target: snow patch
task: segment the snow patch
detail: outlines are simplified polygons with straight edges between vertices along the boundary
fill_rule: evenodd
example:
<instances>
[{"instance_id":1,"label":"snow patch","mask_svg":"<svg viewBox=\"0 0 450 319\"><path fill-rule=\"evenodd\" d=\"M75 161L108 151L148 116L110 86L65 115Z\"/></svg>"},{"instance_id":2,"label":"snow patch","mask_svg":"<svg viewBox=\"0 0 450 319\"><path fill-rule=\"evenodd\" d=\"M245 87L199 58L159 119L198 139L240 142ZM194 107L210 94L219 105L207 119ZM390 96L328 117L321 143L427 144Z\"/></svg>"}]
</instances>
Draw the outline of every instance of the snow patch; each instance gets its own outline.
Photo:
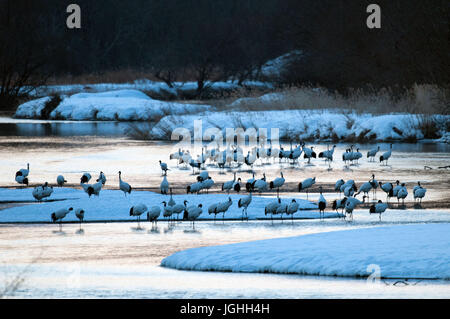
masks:
<instances>
[{"instance_id":1,"label":"snow patch","mask_svg":"<svg viewBox=\"0 0 450 319\"><path fill-rule=\"evenodd\" d=\"M161 117L168 114L178 115L195 113L205 111L211 108L209 105L189 104L159 101L150 98L142 92L135 90L120 90L115 91L96 93L83 93L75 94L69 97L64 97L62 101L50 114L50 119L79 120L101 120L105 121L112 120L126 121L159 119ZM35 118L40 116L41 109L49 97L28 102L19 106L15 114L15 117Z\"/></svg>"},{"instance_id":2,"label":"snow patch","mask_svg":"<svg viewBox=\"0 0 450 319\"><path fill-rule=\"evenodd\" d=\"M368 266L372 264L379 266L382 278L409 278L450 279L450 223L434 224L407 225L358 229L306 235L287 238L272 239L218 246L196 248L178 252L164 259L160 265L167 267L186 270L248 272L262 272L317 275L342 276L360 276L365 277L369 275Z\"/></svg>"}]
</instances>

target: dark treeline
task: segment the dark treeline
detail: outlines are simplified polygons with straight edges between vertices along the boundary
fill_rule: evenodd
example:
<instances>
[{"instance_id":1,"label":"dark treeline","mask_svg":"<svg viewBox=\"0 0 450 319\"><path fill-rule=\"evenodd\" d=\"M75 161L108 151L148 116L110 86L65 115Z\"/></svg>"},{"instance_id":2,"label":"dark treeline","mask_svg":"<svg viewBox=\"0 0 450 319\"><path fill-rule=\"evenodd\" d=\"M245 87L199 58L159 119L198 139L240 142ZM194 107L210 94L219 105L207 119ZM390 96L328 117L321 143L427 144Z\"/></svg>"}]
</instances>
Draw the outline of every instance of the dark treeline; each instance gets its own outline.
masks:
<instances>
[{"instance_id":1,"label":"dark treeline","mask_svg":"<svg viewBox=\"0 0 450 319\"><path fill-rule=\"evenodd\" d=\"M250 78L264 62L293 50L300 50L305 54L290 65L280 80L280 84L297 85L308 84L319 85L344 92L349 88L409 87L414 83L448 84L450 75L450 13L448 0L376 0L382 9L382 29L368 29L366 7L373 1L327 0L108 0L97 1L87 0L50 0L46 1L26 0L0 0L0 105L12 104L32 86L43 84L48 77L61 77L132 69L148 73L170 85L176 80L197 80L199 95L208 80L227 79L231 77L241 81ZM71 2L81 6L81 29L68 29L66 8Z\"/></svg>"}]
</instances>

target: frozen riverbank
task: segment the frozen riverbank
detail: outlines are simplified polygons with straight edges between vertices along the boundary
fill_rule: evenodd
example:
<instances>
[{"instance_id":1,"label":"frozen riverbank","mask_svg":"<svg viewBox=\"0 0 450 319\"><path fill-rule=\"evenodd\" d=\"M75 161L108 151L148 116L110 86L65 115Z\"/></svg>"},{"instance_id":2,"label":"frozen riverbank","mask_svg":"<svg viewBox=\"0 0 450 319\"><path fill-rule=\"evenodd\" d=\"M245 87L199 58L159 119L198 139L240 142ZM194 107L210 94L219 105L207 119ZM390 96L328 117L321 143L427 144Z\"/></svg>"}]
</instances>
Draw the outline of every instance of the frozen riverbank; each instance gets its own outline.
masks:
<instances>
[{"instance_id":1,"label":"frozen riverbank","mask_svg":"<svg viewBox=\"0 0 450 319\"><path fill-rule=\"evenodd\" d=\"M27 102L19 106L14 116L15 118L38 119L48 112L49 119L84 121L146 121L153 124L140 129L149 130L148 137L157 140L167 140L176 128L188 129L193 136L194 128L194 121L201 121L203 131L210 129L219 129L224 136L227 128L244 128L267 129L270 137L270 130L274 128L279 130L280 139L344 141L361 143L379 141L404 141L412 142L429 138L429 124L425 125L423 116L404 113L378 114L352 112L344 108L340 109L298 109L272 110L264 108L257 111L245 110L246 99L238 99L226 107L217 108L210 105L177 103L156 100L137 90L121 90L96 93L80 93L69 96L62 96L60 103L50 108L52 98L48 96ZM426 118L435 128L434 142L448 142L450 115L432 115ZM271 93L252 100L261 101L263 106L266 100L283 106L283 99L279 99L280 94Z\"/></svg>"},{"instance_id":2,"label":"frozen riverbank","mask_svg":"<svg viewBox=\"0 0 450 319\"><path fill-rule=\"evenodd\" d=\"M436 224L404 225L349 230L315 234L286 238L280 238L218 246L196 248L178 252L164 259L161 264L166 267L187 270L239 272L262 272L292 274L365 277L379 270L379 275L383 278L407 278L450 279L450 223Z\"/></svg>"}]
</instances>

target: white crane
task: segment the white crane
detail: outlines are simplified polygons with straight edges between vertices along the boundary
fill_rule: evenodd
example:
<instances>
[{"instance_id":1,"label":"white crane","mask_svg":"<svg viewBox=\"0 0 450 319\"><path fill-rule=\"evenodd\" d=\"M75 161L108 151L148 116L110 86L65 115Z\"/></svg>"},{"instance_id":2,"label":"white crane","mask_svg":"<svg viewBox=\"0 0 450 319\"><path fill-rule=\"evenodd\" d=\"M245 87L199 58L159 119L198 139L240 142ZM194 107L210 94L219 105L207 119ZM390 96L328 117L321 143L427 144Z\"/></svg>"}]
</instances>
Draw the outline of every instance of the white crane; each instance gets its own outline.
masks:
<instances>
[{"instance_id":1,"label":"white crane","mask_svg":"<svg viewBox=\"0 0 450 319\"><path fill-rule=\"evenodd\" d=\"M375 158L376 154L380 151L380 146L375 147L377 148L371 149L371 150L367 152L367 158L369 158L369 161L373 162L374 160L375 162ZM371 159L373 160L370 160Z\"/></svg>"},{"instance_id":2,"label":"white crane","mask_svg":"<svg viewBox=\"0 0 450 319\"><path fill-rule=\"evenodd\" d=\"M84 220L84 216L85 212L83 209L79 208L75 210L75 214L78 219L79 219L80 223L80 231L81 229L81 225Z\"/></svg>"},{"instance_id":3,"label":"white crane","mask_svg":"<svg viewBox=\"0 0 450 319\"><path fill-rule=\"evenodd\" d=\"M394 197L393 192L393 185L394 184L390 183L391 182L383 184L380 180L379 184L380 188L385 192L387 196L386 195L386 200L388 203L389 199L389 198Z\"/></svg>"},{"instance_id":4,"label":"white crane","mask_svg":"<svg viewBox=\"0 0 450 319\"><path fill-rule=\"evenodd\" d=\"M241 188L241 181L242 181L240 177L239 177L235 183L233 185L233 190L237 192L238 193L240 192Z\"/></svg>"},{"instance_id":5,"label":"white crane","mask_svg":"<svg viewBox=\"0 0 450 319\"><path fill-rule=\"evenodd\" d=\"M107 180L105 174L101 171L97 180L95 181L97 182L101 182L103 186L104 184L105 186L105 184Z\"/></svg>"},{"instance_id":6,"label":"white crane","mask_svg":"<svg viewBox=\"0 0 450 319\"><path fill-rule=\"evenodd\" d=\"M348 161L349 162L352 160L353 156L352 147L353 147L352 145L350 149L346 149L346 152L342 154L342 160L343 160L345 165L348 165Z\"/></svg>"},{"instance_id":7,"label":"white crane","mask_svg":"<svg viewBox=\"0 0 450 319\"><path fill-rule=\"evenodd\" d=\"M314 147L308 148L307 148L303 146L303 151L305 160L307 157L308 161L308 165L310 162L311 158L316 158L316 153L313 151Z\"/></svg>"},{"instance_id":8,"label":"white crane","mask_svg":"<svg viewBox=\"0 0 450 319\"><path fill-rule=\"evenodd\" d=\"M216 210L219 203L215 203L211 204L208 208L208 213L209 215L214 214L214 223L216 219L216 217L218 212Z\"/></svg>"},{"instance_id":9,"label":"white crane","mask_svg":"<svg viewBox=\"0 0 450 319\"><path fill-rule=\"evenodd\" d=\"M176 214L177 216L177 221L179 221L179 214L183 212L185 209L187 201L185 201L184 205L180 204L174 204L176 205L172 206L173 214ZM169 202L170 204L170 201Z\"/></svg>"},{"instance_id":10,"label":"white crane","mask_svg":"<svg viewBox=\"0 0 450 319\"><path fill-rule=\"evenodd\" d=\"M15 181L20 184L27 185L28 187L29 182L28 178L29 172L29 162L27 165L27 169L21 169L15 173Z\"/></svg>"},{"instance_id":11,"label":"white crane","mask_svg":"<svg viewBox=\"0 0 450 319\"><path fill-rule=\"evenodd\" d=\"M194 169L197 168L200 172L200 170L202 163L197 159L195 160L191 158L188 163L192 168L193 170L193 175L194 173Z\"/></svg>"},{"instance_id":12,"label":"white crane","mask_svg":"<svg viewBox=\"0 0 450 319\"><path fill-rule=\"evenodd\" d=\"M53 192L53 187L48 185L48 184L46 181L45 183L42 187L43 191L43 198L50 197L50 196Z\"/></svg>"},{"instance_id":13,"label":"white crane","mask_svg":"<svg viewBox=\"0 0 450 319\"><path fill-rule=\"evenodd\" d=\"M355 196L359 195L361 192L368 197L369 197L368 194L372 189L372 184L370 181L361 185L359 189L358 193L355 194ZM347 195L346 193L346 196L350 196L352 195Z\"/></svg>"},{"instance_id":14,"label":"white crane","mask_svg":"<svg viewBox=\"0 0 450 319\"><path fill-rule=\"evenodd\" d=\"M254 171L252 174L252 178L247 180L246 186L246 190L249 192L253 190L253 184L255 181L255 174Z\"/></svg>"},{"instance_id":15,"label":"white crane","mask_svg":"<svg viewBox=\"0 0 450 319\"><path fill-rule=\"evenodd\" d=\"M252 191L250 191L249 195L246 196L238 200L238 208L242 208L242 221L244 218L244 213L245 211L245 216L248 222L248 218L247 211L248 207L252 201Z\"/></svg>"},{"instance_id":16,"label":"white crane","mask_svg":"<svg viewBox=\"0 0 450 319\"><path fill-rule=\"evenodd\" d=\"M234 173L234 177L233 180L225 182L226 183L223 183L222 187L222 191L227 191L228 195L233 188L235 184L236 180L236 173Z\"/></svg>"},{"instance_id":17,"label":"white crane","mask_svg":"<svg viewBox=\"0 0 450 319\"><path fill-rule=\"evenodd\" d=\"M190 154L189 150L185 151L187 152L183 152L183 153L180 159L179 158L179 163L182 164L184 163L186 167L187 167L192 159L191 155Z\"/></svg>"},{"instance_id":18,"label":"white crane","mask_svg":"<svg viewBox=\"0 0 450 319\"><path fill-rule=\"evenodd\" d=\"M375 178L375 176L376 175L372 174L372 180L370 182L372 186L373 194L373 199L377 200L376 199L376 191L378 187L378 182Z\"/></svg>"},{"instance_id":19,"label":"white crane","mask_svg":"<svg viewBox=\"0 0 450 319\"><path fill-rule=\"evenodd\" d=\"M152 223L152 228L154 223L155 226L157 226L157 220L160 215L161 211L160 207L158 206L153 206L148 210L147 215L147 220Z\"/></svg>"},{"instance_id":20,"label":"white crane","mask_svg":"<svg viewBox=\"0 0 450 319\"><path fill-rule=\"evenodd\" d=\"M140 203L131 207L129 212L129 216L137 217L138 225L138 230L140 227L140 216L146 212L147 212L148 207L144 204Z\"/></svg>"},{"instance_id":21,"label":"white crane","mask_svg":"<svg viewBox=\"0 0 450 319\"><path fill-rule=\"evenodd\" d=\"M293 160L292 164L294 165L296 160L297 161L298 161L298 157L299 159L303 151L301 147L302 146L299 146L297 147L291 151L289 155L289 159Z\"/></svg>"},{"instance_id":22,"label":"white crane","mask_svg":"<svg viewBox=\"0 0 450 319\"><path fill-rule=\"evenodd\" d=\"M244 160L246 165L250 166L252 168L257 159L257 155L255 151L252 151L251 154L249 150L248 153Z\"/></svg>"},{"instance_id":23,"label":"white crane","mask_svg":"<svg viewBox=\"0 0 450 319\"><path fill-rule=\"evenodd\" d=\"M200 191L201 191L203 186L202 182L196 182L192 184L187 186L186 190L187 192L187 194L192 193L192 194L196 193L198 195Z\"/></svg>"},{"instance_id":24,"label":"white crane","mask_svg":"<svg viewBox=\"0 0 450 319\"><path fill-rule=\"evenodd\" d=\"M342 198L344 199L335 200L333 201L332 208L334 210L337 212L338 212L338 209L342 209L341 213L343 214L344 212L345 206L347 199L347 197Z\"/></svg>"},{"instance_id":25,"label":"white crane","mask_svg":"<svg viewBox=\"0 0 450 319\"><path fill-rule=\"evenodd\" d=\"M88 173L84 173L80 179L80 181L82 184L85 183L89 182L91 178L91 175Z\"/></svg>"},{"instance_id":26,"label":"white crane","mask_svg":"<svg viewBox=\"0 0 450 319\"><path fill-rule=\"evenodd\" d=\"M253 186L252 188L258 191L260 194L260 196L262 192L266 190L268 185L266 181L266 176L264 172L263 174L263 178L261 179L259 179L253 182Z\"/></svg>"},{"instance_id":27,"label":"white crane","mask_svg":"<svg viewBox=\"0 0 450 319\"><path fill-rule=\"evenodd\" d=\"M160 159L159 161L161 169L165 176L166 174L167 176L167 171L169 170L167 164L162 162Z\"/></svg>"},{"instance_id":28,"label":"white crane","mask_svg":"<svg viewBox=\"0 0 450 319\"><path fill-rule=\"evenodd\" d=\"M173 213L173 208L172 206L168 206L166 201L163 201L162 203L164 206L163 217L168 218L168 222L169 222L171 217Z\"/></svg>"},{"instance_id":29,"label":"white crane","mask_svg":"<svg viewBox=\"0 0 450 319\"><path fill-rule=\"evenodd\" d=\"M172 207L176 205L176 203L173 198L172 192L172 188L170 188L170 198L168 204L168 206Z\"/></svg>"},{"instance_id":30,"label":"white crane","mask_svg":"<svg viewBox=\"0 0 450 319\"><path fill-rule=\"evenodd\" d=\"M276 212L278 208L281 203L281 199L279 198L275 201L271 202L265 206L265 215L266 217L269 213L271 216L272 224L273 222L273 214L276 214Z\"/></svg>"},{"instance_id":31,"label":"white crane","mask_svg":"<svg viewBox=\"0 0 450 319\"><path fill-rule=\"evenodd\" d=\"M177 162L177 166L178 168L178 164L183 155L183 151L182 153L181 149L178 149L178 151L171 154L170 153L169 159L171 160L175 159Z\"/></svg>"},{"instance_id":32,"label":"white crane","mask_svg":"<svg viewBox=\"0 0 450 319\"><path fill-rule=\"evenodd\" d=\"M202 183L202 189L206 189L208 195L209 191L209 189L215 184L211 177L208 177L208 178L204 180L200 183Z\"/></svg>"},{"instance_id":33,"label":"white crane","mask_svg":"<svg viewBox=\"0 0 450 319\"><path fill-rule=\"evenodd\" d=\"M419 181L417 186L414 187L413 192L414 200L418 199L420 201L420 205L422 203L422 199L423 199L425 195L427 190L421 186L420 181Z\"/></svg>"},{"instance_id":34,"label":"white crane","mask_svg":"<svg viewBox=\"0 0 450 319\"><path fill-rule=\"evenodd\" d=\"M209 174L208 171L204 171L202 172L197 176L197 180L198 182L202 182L208 179L209 178Z\"/></svg>"},{"instance_id":35,"label":"white crane","mask_svg":"<svg viewBox=\"0 0 450 319\"><path fill-rule=\"evenodd\" d=\"M63 218L74 209L71 207L69 208L62 208L51 214L51 218L54 223L57 222L59 222L59 227L61 233L62 228L61 223Z\"/></svg>"},{"instance_id":36,"label":"white crane","mask_svg":"<svg viewBox=\"0 0 450 319\"><path fill-rule=\"evenodd\" d=\"M398 191L397 196L398 202L399 204L399 200L402 199L402 203L404 206L404 201L408 194L405 183L404 183L400 186L402 186L400 190Z\"/></svg>"},{"instance_id":37,"label":"white crane","mask_svg":"<svg viewBox=\"0 0 450 319\"><path fill-rule=\"evenodd\" d=\"M85 192L87 193L90 198L93 195L99 196L99 194L102 188L103 184L99 181L94 184L90 184L82 183L80 184Z\"/></svg>"},{"instance_id":38,"label":"white crane","mask_svg":"<svg viewBox=\"0 0 450 319\"><path fill-rule=\"evenodd\" d=\"M329 168L332 161L333 161L333 157L334 151L336 147L336 145L332 145L334 146L330 149L326 151L320 152L318 156L318 158L324 158L327 163L328 161L329 166Z\"/></svg>"},{"instance_id":39,"label":"white crane","mask_svg":"<svg viewBox=\"0 0 450 319\"><path fill-rule=\"evenodd\" d=\"M345 211L346 215L344 216L350 215L352 220L353 220L353 211L358 205L366 203L365 202L365 200L366 196L363 196L363 201L361 201L353 197L348 197L345 204Z\"/></svg>"},{"instance_id":40,"label":"white crane","mask_svg":"<svg viewBox=\"0 0 450 319\"><path fill-rule=\"evenodd\" d=\"M282 172L280 172L280 177L275 178L275 180L271 181L269 185L270 189L278 188L277 189L277 197L279 197L279 188L282 187L285 182L285 180Z\"/></svg>"},{"instance_id":41,"label":"white crane","mask_svg":"<svg viewBox=\"0 0 450 319\"><path fill-rule=\"evenodd\" d=\"M402 187L402 185L401 185L399 180L396 181L396 186L394 186L393 191L393 197L397 197L398 192L399 192Z\"/></svg>"},{"instance_id":42,"label":"white crane","mask_svg":"<svg viewBox=\"0 0 450 319\"><path fill-rule=\"evenodd\" d=\"M15 177L15 181L20 184L27 185L28 187L29 182L28 177L25 177L20 175Z\"/></svg>"},{"instance_id":43,"label":"white crane","mask_svg":"<svg viewBox=\"0 0 450 319\"><path fill-rule=\"evenodd\" d=\"M316 180L316 177L312 178L308 178L298 184L298 189L300 193L302 190L306 190L307 198L308 200L308 190L311 186L315 184Z\"/></svg>"},{"instance_id":44,"label":"white crane","mask_svg":"<svg viewBox=\"0 0 450 319\"><path fill-rule=\"evenodd\" d=\"M276 210L274 214L278 215L279 214L280 214L282 222L283 222L283 218L282 215L287 213L288 206L289 205L285 203L280 201L279 205Z\"/></svg>"},{"instance_id":45,"label":"white crane","mask_svg":"<svg viewBox=\"0 0 450 319\"><path fill-rule=\"evenodd\" d=\"M127 193L130 194L131 194L132 188L129 184L123 181L122 182L121 175L121 171L119 171L119 187L122 192L123 190L125 197Z\"/></svg>"},{"instance_id":46,"label":"white crane","mask_svg":"<svg viewBox=\"0 0 450 319\"><path fill-rule=\"evenodd\" d=\"M44 196L43 195L43 186L38 186L33 189L32 195L37 201L41 201L42 200Z\"/></svg>"},{"instance_id":47,"label":"white crane","mask_svg":"<svg viewBox=\"0 0 450 319\"><path fill-rule=\"evenodd\" d=\"M197 205L199 206L192 205L188 207L185 209L186 219L190 221L192 221L192 225L194 229L195 227L195 221L202 213L202 204Z\"/></svg>"},{"instance_id":48,"label":"white crane","mask_svg":"<svg viewBox=\"0 0 450 319\"><path fill-rule=\"evenodd\" d=\"M340 193L338 194L341 196L342 191L341 190L341 186L345 184L345 181L343 179L339 179L335 184L334 190Z\"/></svg>"},{"instance_id":49,"label":"white crane","mask_svg":"<svg viewBox=\"0 0 450 319\"><path fill-rule=\"evenodd\" d=\"M20 170L16 172L16 177L19 176L23 176L23 178L24 178L28 177L30 170L29 166L30 167L29 163L27 163L27 169L20 169Z\"/></svg>"},{"instance_id":50,"label":"white crane","mask_svg":"<svg viewBox=\"0 0 450 319\"><path fill-rule=\"evenodd\" d=\"M340 187L340 191L344 193L344 195L348 197L352 197L357 190L356 184L355 184L354 180L348 180Z\"/></svg>"},{"instance_id":51,"label":"white crane","mask_svg":"<svg viewBox=\"0 0 450 319\"><path fill-rule=\"evenodd\" d=\"M299 205L295 199L292 199L291 203L288 206L286 213L288 216L291 215L292 222L293 222L294 214L295 213L299 210Z\"/></svg>"},{"instance_id":52,"label":"white crane","mask_svg":"<svg viewBox=\"0 0 450 319\"><path fill-rule=\"evenodd\" d=\"M391 157L392 151L392 145L393 145L391 142L390 147L389 151L388 151L384 153L380 157L380 162L386 161L385 165L387 166L388 159Z\"/></svg>"},{"instance_id":53,"label":"white crane","mask_svg":"<svg viewBox=\"0 0 450 319\"><path fill-rule=\"evenodd\" d=\"M45 184L34 188L32 194L35 199L39 201L41 201L43 198L50 197L50 196L53 192L53 187L50 186L49 187L47 182L45 182Z\"/></svg>"},{"instance_id":54,"label":"white crane","mask_svg":"<svg viewBox=\"0 0 450 319\"><path fill-rule=\"evenodd\" d=\"M223 219L224 221L224 216L225 214L231 206L232 204L232 200L230 196L227 201L222 202L218 203L216 208L215 210L215 214L223 213Z\"/></svg>"},{"instance_id":55,"label":"white crane","mask_svg":"<svg viewBox=\"0 0 450 319\"><path fill-rule=\"evenodd\" d=\"M63 183L67 183L67 179L66 181L63 175L58 175L57 177L57 181L56 179L58 186L62 187L65 184Z\"/></svg>"},{"instance_id":56,"label":"white crane","mask_svg":"<svg viewBox=\"0 0 450 319\"><path fill-rule=\"evenodd\" d=\"M379 219L381 222L381 214L385 212L388 207L388 204L386 203L382 203L382 202L380 199L377 204L374 204L370 206L369 213L372 214L379 214Z\"/></svg>"},{"instance_id":57,"label":"white crane","mask_svg":"<svg viewBox=\"0 0 450 319\"><path fill-rule=\"evenodd\" d=\"M362 153L360 151L359 153L359 148L357 148L356 152L352 152L352 161L355 160L356 162L357 164L358 162L358 160L363 157Z\"/></svg>"},{"instance_id":58,"label":"white crane","mask_svg":"<svg viewBox=\"0 0 450 319\"><path fill-rule=\"evenodd\" d=\"M160 188L161 194L166 195L168 194L169 188L169 183L167 179L167 177L168 176L164 175L163 179L160 185Z\"/></svg>"}]
</instances>

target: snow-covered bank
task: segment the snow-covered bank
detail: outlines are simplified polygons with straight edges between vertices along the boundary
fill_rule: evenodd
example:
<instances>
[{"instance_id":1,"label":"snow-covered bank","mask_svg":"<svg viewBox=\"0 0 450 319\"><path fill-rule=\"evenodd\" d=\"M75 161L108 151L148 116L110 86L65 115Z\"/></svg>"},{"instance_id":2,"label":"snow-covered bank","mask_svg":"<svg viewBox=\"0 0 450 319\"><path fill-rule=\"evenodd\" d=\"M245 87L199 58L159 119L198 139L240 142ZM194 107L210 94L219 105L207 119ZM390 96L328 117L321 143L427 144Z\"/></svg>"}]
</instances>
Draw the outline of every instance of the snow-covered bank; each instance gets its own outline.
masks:
<instances>
[{"instance_id":1,"label":"snow-covered bank","mask_svg":"<svg viewBox=\"0 0 450 319\"><path fill-rule=\"evenodd\" d=\"M194 113L203 112L209 109L210 105L188 104L170 102L166 102L152 99L140 91L134 90L120 90L98 93L81 93L70 96L63 96L61 102L50 114L50 119L79 120L111 120L122 121L145 120L156 120L167 114L174 115L190 114ZM15 118L41 118L41 112L50 98L46 97L30 101L19 106L15 114Z\"/></svg>"},{"instance_id":2,"label":"snow-covered bank","mask_svg":"<svg viewBox=\"0 0 450 319\"><path fill-rule=\"evenodd\" d=\"M167 267L185 270L282 273L317 275L344 276L368 276L375 270L371 265L379 268L381 278L409 278L450 279L450 223L435 224L406 225L358 229L305 235L296 237L272 239L219 246L201 247L178 252L164 259L160 265Z\"/></svg>"},{"instance_id":3,"label":"snow-covered bank","mask_svg":"<svg viewBox=\"0 0 450 319\"><path fill-rule=\"evenodd\" d=\"M203 131L212 128L219 128L225 136L226 128L253 128L257 129L266 128L270 135L270 129L275 128L279 129L280 138L288 137L306 140L333 140L337 141L349 139L360 142L375 141L386 141L391 140L404 141L419 140L424 138L424 134L418 127L418 118L409 114L387 114L381 115L348 113L344 113L337 110L279 110L277 111L264 111L242 112L237 111L227 112L207 112L193 115L173 116L167 116L161 119L159 123L152 130L153 135L156 139L164 137L168 128L172 130L178 127L188 128L193 135L194 127L194 121L201 120ZM436 124L440 123L441 134L445 134L446 127L450 121L450 116L435 115Z\"/></svg>"},{"instance_id":4,"label":"snow-covered bank","mask_svg":"<svg viewBox=\"0 0 450 319\"><path fill-rule=\"evenodd\" d=\"M169 201L169 196L147 191L134 191L126 198L123 192L118 190L102 190L99 197L89 197L84 191L67 188L54 188L54 192L49 199L68 199L63 201L47 202L31 206L14 207L0 211L0 222L9 222L50 221L50 214L58 209L71 207L75 209L82 208L86 211L85 220L134 220L135 218L129 216L129 211L132 206L143 202L147 207L157 206L161 207L161 214L159 219L164 220L162 201ZM177 204L183 204L184 199L188 201L188 205L203 204L203 212L198 219L209 219L215 216L208 214L208 207L214 203L228 200L228 195L217 194L209 195L174 195L173 197ZM32 193L32 188L24 189L0 189L0 202L17 201L26 201L35 202ZM253 196L253 200L248 210L248 218L252 219L270 217L264 215L264 206L276 199L272 198ZM316 204L302 199L296 198L301 210L314 210L312 211L300 211L293 215L297 218L319 218ZM234 219L242 217L242 209L238 207L237 202L244 195L229 195L234 202L225 215L225 219ZM68 221L77 221L75 214L71 213L63 220ZM336 213L330 212L324 216L330 218L338 217ZM221 220L222 213L216 217ZM184 217L180 213L180 218Z\"/></svg>"},{"instance_id":5,"label":"snow-covered bank","mask_svg":"<svg viewBox=\"0 0 450 319\"><path fill-rule=\"evenodd\" d=\"M142 80L137 80L131 83L107 83L89 84L51 85L37 88L31 92L32 96L40 97L48 95L57 94L91 93L95 93L116 90L138 90L145 91L151 95L159 95L164 94L176 97L187 91L195 91L197 88L197 82L174 82L173 87L169 87L165 82L157 82L144 79ZM221 81L212 83L206 82L205 84L209 89L214 91L227 90L236 90L243 87L258 89L273 89L273 84L268 82L252 81L244 81L240 87L236 82L232 81L220 82Z\"/></svg>"},{"instance_id":6,"label":"snow-covered bank","mask_svg":"<svg viewBox=\"0 0 450 319\"><path fill-rule=\"evenodd\" d=\"M402 141L413 142L426 138L431 125L436 131L433 137L440 142L448 142L446 135L450 126L450 115L433 115L426 117L426 125L423 124L423 117L406 113L377 114L352 112L344 108L322 109L289 109L284 95L280 93L271 93L255 98L244 98L238 99L222 110L209 105L176 103L156 100L137 90L120 90L97 93L80 93L69 96L62 96L62 101L52 110L45 110L50 119L58 120L127 121L150 121L156 123L148 136L154 139L168 139L175 128L187 128L193 133L194 120L202 120L202 129L218 128L224 132L228 128L254 128L279 129L280 138L292 138L298 140L320 140L356 142L393 141ZM21 104L15 114L14 118L39 119L51 97L44 97ZM262 110L248 111L245 106L248 100L261 102ZM265 103L278 105L278 110L265 107ZM219 88L221 83L215 83Z\"/></svg>"}]
</instances>

